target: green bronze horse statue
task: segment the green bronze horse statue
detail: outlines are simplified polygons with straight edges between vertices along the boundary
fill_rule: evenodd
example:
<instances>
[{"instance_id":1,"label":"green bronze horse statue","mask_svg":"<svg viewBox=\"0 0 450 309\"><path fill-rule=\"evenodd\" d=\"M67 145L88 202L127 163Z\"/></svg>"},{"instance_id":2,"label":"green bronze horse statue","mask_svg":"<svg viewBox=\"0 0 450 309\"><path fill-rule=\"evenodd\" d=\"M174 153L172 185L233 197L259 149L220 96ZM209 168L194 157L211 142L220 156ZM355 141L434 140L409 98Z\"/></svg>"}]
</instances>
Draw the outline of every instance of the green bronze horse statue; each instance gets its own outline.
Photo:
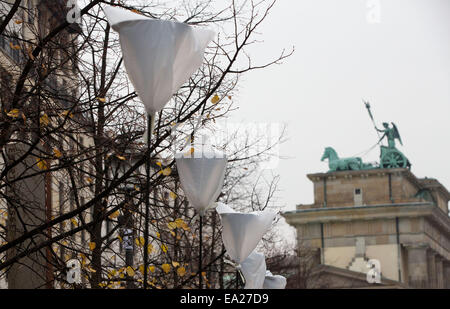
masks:
<instances>
[{"instance_id":1,"label":"green bronze horse statue","mask_svg":"<svg viewBox=\"0 0 450 309\"><path fill-rule=\"evenodd\" d=\"M329 172L337 171L350 170L359 170L366 166L363 163L361 158L359 157L339 158L336 151L331 147L326 147L323 155L321 161L328 159Z\"/></svg>"}]
</instances>

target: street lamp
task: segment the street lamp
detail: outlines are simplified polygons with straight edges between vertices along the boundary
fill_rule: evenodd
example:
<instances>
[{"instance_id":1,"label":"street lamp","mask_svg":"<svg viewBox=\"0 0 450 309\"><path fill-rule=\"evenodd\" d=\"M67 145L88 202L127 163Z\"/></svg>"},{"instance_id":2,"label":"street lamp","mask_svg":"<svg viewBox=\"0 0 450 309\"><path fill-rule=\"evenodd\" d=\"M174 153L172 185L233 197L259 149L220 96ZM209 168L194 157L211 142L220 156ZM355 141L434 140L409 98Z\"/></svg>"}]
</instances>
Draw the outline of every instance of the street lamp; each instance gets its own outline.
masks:
<instances>
[{"instance_id":1,"label":"street lamp","mask_svg":"<svg viewBox=\"0 0 450 309\"><path fill-rule=\"evenodd\" d=\"M152 19L117 7L107 6L104 11L112 28L119 33L125 68L132 83L143 103L148 114L147 125L147 152L148 158L146 165L145 212L144 249L144 288L147 288L148 256L148 243L150 176L150 148L152 129L152 124L156 112L160 111L186 80L202 65L205 48L215 35L213 31L193 27L183 23Z\"/></svg>"},{"instance_id":2,"label":"street lamp","mask_svg":"<svg viewBox=\"0 0 450 309\"><path fill-rule=\"evenodd\" d=\"M234 261L238 264L237 270L241 270L246 281L245 289L284 289L286 285L286 278L279 275L273 275L266 267L264 254L254 251L262 237L270 227L276 216L276 212L269 210L250 212L252 213L240 213L235 211L227 205L223 203L218 203L216 210L221 217L223 228L222 234L223 242L227 252Z\"/></svg>"},{"instance_id":3,"label":"street lamp","mask_svg":"<svg viewBox=\"0 0 450 309\"><path fill-rule=\"evenodd\" d=\"M269 271L267 269L263 287L263 289L284 289L287 283L287 282L286 278L280 275L274 275Z\"/></svg>"},{"instance_id":4,"label":"street lamp","mask_svg":"<svg viewBox=\"0 0 450 309\"><path fill-rule=\"evenodd\" d=\"M276 212L270 210L256 211L249 213L244 213L236 212L227 205L223 203L218 203L216 210L220 215L223 228L222 234L223 242L227 252L230 256L238 265L245 261L250 254L256 247L264 234L267 232L276 216Z\"/></svg>"},{"instance_id":5,"label":"street lamp","mask_svg":"<svg viewBox=\"0 0 450 309\"><path fill-rule=\"evenodd\" d=\"M273 275L267 268L264 254L254 251L241 263L241 270L244 276L245 280L245 289L284 289L287 283L286 278L280 275Z\"/></svg>"},{"instance_id":6,"label":"street lamp","mask_svg":"<svg viewBox=\"0 0 450 309\"><path fill-rule=\"evenodd\" d=\"M199 222L199 264L198 268L199 274L199 288L202 289L202 239L203 217L207 209L212 207L216 201L222 189L226 170L227 158L224 153L215 151L211 149L206 149L205 144L200 147L194 147L187 152L176 154L176 160L177 168L180 180L181 186L191 206L195 208L200 217Z\"/></svg>"},{"instance_id":7,"label":"street lamp","mask_svg":"<svg viewBox=\"0 0 450 309\"><path fill-rule=\"evenodd\" d=\"M245 289L261 289L263 286L266 274L266 267L265 258L264 254L254 251L241 263L241 271L245 279Z\"/></svg>"}]
</instances>

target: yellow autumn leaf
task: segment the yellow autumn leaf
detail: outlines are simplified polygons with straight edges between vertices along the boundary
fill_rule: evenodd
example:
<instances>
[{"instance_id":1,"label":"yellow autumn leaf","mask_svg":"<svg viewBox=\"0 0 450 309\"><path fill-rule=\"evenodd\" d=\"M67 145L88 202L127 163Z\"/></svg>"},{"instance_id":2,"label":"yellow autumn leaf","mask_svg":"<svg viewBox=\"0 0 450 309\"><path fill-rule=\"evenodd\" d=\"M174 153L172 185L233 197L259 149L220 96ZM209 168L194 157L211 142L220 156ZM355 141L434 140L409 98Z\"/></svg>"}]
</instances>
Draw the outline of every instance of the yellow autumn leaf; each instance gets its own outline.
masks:
<instances>
[{"instance_id":1,"label":"yellow autumn leaf","mask_svg":"<svg viewBox=\"0 0 450 309\"><path fill-rule=\"evenodd\" d=\"M145 242L145 240L143 236L139 236L141 237L135 239L135 242L137 246L142 247L144 246Z\"/></svg>"},{"instance_id":2,"label":"yellow autumn leaf","mask_svg":"<svg viewBox=\"0 0 450 309\"><path fill-rule=\"evenodd\" d=\"M106 100L107 99L98 97L97 100L103 103L107 102L106 101Z\"/></svg>"},{"instance_id":3,"label":"yellow autumn leaf","mask_svg":"<svg viewBox=\"0 0 450 309\"><path fill-rule=\"evenodd\" d=\"M156 234L157 239L158 238L160 238L160 233L158 231Z\"/></svg>"},{"instance_id":4,"label":"yellow autumn leaf","mask_svg":"<svg viewBox=\"0 0 450 309\"><path fill-rule=\"evenodd\" d=\"M37 162L37 167L41 170L47 170L48 168L48 164L46 160L40 158L36 158Z\"/></svg>"},{"instance_id":5,"label":"yellow autumn leaf","mask_svg":"<svg viewBox=\"0 0 450 309\"><path fill-rule=\"evenodd\" d=\"M21 49L20 45L14 45L11 41L9 44L12 49L16 50L20 50Z\"/></svg>"},{"instance_id":6,"label":"yellow autumn leaf","mask_svg":"<svg viewBox=\"0 0 450 309\"><path fill-rule=\"evenodd\" d=\"M152 273L156 272L155 271L155 266L154 265L150 265L149 267L149 271Z\"/></svg>"},{"instance_id":7,"label":"yellow autumn leaf","mask_svg":"<svg viewBox=\"0 0 450 309\"><path fill-rule=\"evenodd\" d=\"M65 111L61 113L61 115L67 117L65 116L70 116L68 117L73 118L73 113L70 113L69 111Z\"/></svg>"},{"instance_id":8,"label":"yellow autumn leaf","mask_svg":"<svg viewBox=\"0 0 450 309\"><path fill-rule=\"evenodd\" d=\"M91 177L87 177L85 178L88 183L93 183L93 179Z\"/></svg>"},{"instance_id":9,"label":"yellow autumn leaf","mask_svg":"<svg viewBox=\"0 0 450 309\"><path fill-rule=\"evenodd\" d=\"M83 267L86 263L86 257L84 253L79 253L79 257L81 258L81 264Z\"/></svg>"},{"instance_id":10,"label":"yellow autumn leaf","mask_svg":"<svg viewBox=\"0 0 450 309\"><path fill-rule=\"evenodd\" d=\"M56 148L53 148L53 152L55 157L57 158L61 158L62 157L62 153Z\"/></svg>"},{"instance_id":11,"label":"yellow autumn leaf","mask_svg":"<svg viewBox=\"0 0 450 309\"><path fill-rule=\"evenodd\" d=\"M186 269L183 267L179 267L177 270L177 272L178 276L183 277L186 273Z\"/></svg>"},{"instance_id":12,"label":"yellow autumn leaf","mask_svg":"<svg viewBox=\"0 0 450 309\"><path fill-rule=\"evenodd\" d=\"M50 122L48 115L44 113L40 118L40 124L44 126L47 126Z\"/></svg>"},{"instance_id":13,"label":"yellow autumn leaf","mask_svg":"<svg viewBox=\"0 0 450 309\"><path fill-rule=\"evenodd\" d=\"M159 165L157 166L162 167L162 163L158 161L157 163L156 161L156 165Z\"/></svg>"},{"instance_id":14,"label":"yellow autumn leaf","mask_svg":"<svg viewBox=\"0 0 450 309\"><path fill-rule=\"evenodd\" d=\"M117 158L123 161L127 160L126 159L124 156L116 155Z\"/></svg>"},{"instance_id":15,"label":"yellow autumn leaf","mask_svg":"<svg viewBox=\"0 0 450 309\"><path fill-rule=\"evenodd\" d=\"M128 276L132 277L136 274L135 273L134 269L130 266L129 265L126 269L126 271L128 275Z\"/></svg>"},{"instance_id":16,"label":"yellow autumn leaf","mask_svg":"<svg viewBox=\"0 0 450 309\"><path fill-rule=\"evenodd\" d=\"M167 224L169 229L172 230L177 228L177 224L174 222L170 222Z\"/></svg>"},{"instance_id":17,"label":"yellow autumn leaf","mask_svg":"<svg viewBox=\"0 0 450 309\"><path fill-rule=\"evenodd\" d=\"M148 251L148 254L151 254L153 250L154 249L152 244L148 244L148 249L147 247Z\"/></svg>"},{"instance_id":18,"label":"yellow autumn leaf","mask_svg":"<svg viewBox=\"0 0 450 309\"><path fill-rule=\"evenodd\" d=\"M117 237L121 243L123 240L122 238L119 234Z\"/></svg>"},{"instance_id":19,"label":"yellow autumn leaf","mask_svg":"<svg viewBox=\"0 0 450 309\"><path fill-rule=\"evenodd\" d=\"M165 253L167 253L167 249L168 250L166 245L164 244L161 245L161 250Z\"/></svg>"},{"instance_id":20,"label":"yellow autumn leaf","mask_svg":"<svg viewBox=\"0 0 450 309\"><path fill-rule=\"evenodd\" d=\"M94 242L90 242L89 245L90 250L93 251L96 247L96 243Z\"/></svg>"},{"instance_id":21,"label":"yellow autumn leaf","mask_svg":"<svg viewBox=\"0 0 450 309\"><path fill-rule=\"evenodd\" d=\"M74 226L78 226L78 221L74 218L69 219L71 220L71 221Z\"/></svg>"},{"instance_id":22,"label":"yellow autumn leaf","mask_svg":"<svg viewBox=\"0 0 450 309\"><path fill-rule=\"evenodd\" d=\"M168 167L164 169L163 168L162 173L165 177L166 176L170 175L172 171L171 172L171 168Z\"/></svg>"},{"instance_id":23,"label":"yellow autumn leaf","mask_svg":"<svg viewBox=\"0 0 450 309\"><path fill-rule=\"evenodd\" d=\"M143 264L142 263L139 267L139 272L142 274L144 274L144 271L145 269Z\"/></svg>"},{"instance_id":24,"label":"yellow autumn leaf","mask_svg":"<svg viewBox=\"0 0 450 309\"><path fill-rule=\"evenodd\" d=\"M120 273L119 277L122 279L125 277L124 273Z\"/></svg>"},{"instance_id":25,"label":"yellow autumn leaf","mask_svg":"<svg viewBox=\"0 0 450 309\"><path fill-rule=\"evenodd\" d=\"M174 261L172 261L172 264L174 268L178 267L180 264L178 262Z\"/></svg>"},{"instance_id":26,"label":"yellow autumn leaf","mask_svg":"<svg viewBox=\"0 0 450 309\"><path fill-rule=\"evenodd\" d=\"M177 194L171 191L169 194L169 195L172 199L176 199L177 195Z\"/></svg>"},{"instance_id":27,"label":"yellow autumn leaf","mask_svg":"<svg viewBox=\"0 0 450 309\"><path fill-rule=\"evenodd\" d=\"M110 220L111 219L114 219L118 217L120 215L120 211L118 210L116 210L116 211L109 215Z\"/></svg>"},{"instance_id":28,"label":"yellow autumn leaf","mask_svg":"<svg viewBox=\"0 0 450 309\"><path fill-rule=\"evenodd\" d=\"M185 223L183 219L179 218L178 218L174 221L177 226L177 228L182 228Z\"/></svg>"},{"instance_id":29,"label":"yellow autumn leaf","mask_svg":"<svg viewBox=\"0 0 450 309\"><path fill-rule=\"evenodd\" d=\"M214 104L218 103L220 100L219 96L216 94L216 96L215 94L211 100L211 103Z\"/></svg>"},{"instance_id":30,"label":"yellow autumn leaf","mask_svg":"<svg viewBox=\"0 0 450 309\"><path fill-rule=\"evenodd\" d=\"M162 269L166 274L170 271L171 267L170 265L166 263L167 264L163 264L161 267Z\"/></svg>"},{"instance_id":31,"label":"yellow autumn leaf","mask_svg":"<svg viewBox=\"0 0 450 309\"><path fill-rule=\"evenodd\" d=\"M7 113L7 117L8 116L12 118L18 118L20 113L19 109L12 109L11 111Z\"/></svg>"},{"instance_id":32,"label":"yellow autumn leaf","mask_svg":"<svg viewBox=\"0 0 450 309\"><path fill-rule=\"evenodd\" d=\"M140 191L140 189L136 184L134 187L136 191Z\"/></svg>"},{"instance_id":33,"label":"yellow autumn leaf","mask_svg":"<svg viewBox=\"0 0 450 309\"><path fill-rule=\"evenodd\" d=\"M190 230L190 228L184 220L180 218L179 218L175 220L175 224L176 223L178 228L182 228L183 230L188 231Z\"/></svg>"},{"instance_id":34,"label":"yellow autumn leaf","mask_svg":"<svg viewBox=\"0 0 450 309\"><path fill-rule=\"evenodd\" d=\"M192 146L189 150L189 151L186 152L186 155L192 155L195 151L195 150Z\"/></svg>"},{"instance_id":35,"label":"yellow autumn leaf","mask_svg":"<svg viewBox=\"0 0 450 309\"><path fill-rule=\"evenodd\" d=\"M89 272L96 273L96 270L94 269L90 266L87 267L87 268Z\"/></svg>"}]
</instances>

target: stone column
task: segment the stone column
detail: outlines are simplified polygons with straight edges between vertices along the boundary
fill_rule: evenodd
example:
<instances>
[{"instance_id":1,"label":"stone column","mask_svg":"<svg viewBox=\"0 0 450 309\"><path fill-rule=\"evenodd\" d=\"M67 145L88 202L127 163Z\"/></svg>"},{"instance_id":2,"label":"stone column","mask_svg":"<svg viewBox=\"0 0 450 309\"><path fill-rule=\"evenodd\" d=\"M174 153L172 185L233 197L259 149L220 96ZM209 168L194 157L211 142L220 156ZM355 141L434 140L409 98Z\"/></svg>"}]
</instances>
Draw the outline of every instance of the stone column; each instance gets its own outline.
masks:
<instances>
[{"instance_id":1,"label":"stone column","mask_svg":"<svg viewBox=\"0 0 450 309\"><path fill-rule=\"evenodd\" d=\"M436 264L436 254L432 249L428 249L427 253L427 257L428 277L428 287L431 288L437 288L437 283Z\"/></svg>"},{"instance_id":2,"label":"stone column","mask_svg":"<svg viewBox=\"0 0 450 309\"><path fill-rule=\"evenodd\" d=\"M443 262L443 270L444 284L444 288L446 289L450 289L450 261L446 260L448 261Z\"/></svg>"},{"instance_id":3,"label":"stone column","mask_svg":"<svg viewBox=\"0 0 450 309\"><path fill-rule=\"evenodd\" d=\"M418 288L424 288L428 287L428 279L427 256L427 245L404 245L407 250L408 264L408 283L411 287Z\"/></svg>"},{"instance_id":4,"label":"stone column","mask_svg":"<svg viewBox=\"0 0 450 309\"><path fill-rule=\"evenodd\" d=\"M42 224L46 221L45 184L45 176L41 175L30 176L40 171L37 167L31 167L36 164L36 159L31 156L29 156L8 172L7 179L13 184L7 187L6 194L9 198L8 205L7 240L10 241L15 239L30 230ZM7 273L8 289L33 289L46 287L47 267L49 260L48 249L44 248L18 260L8 269ZM17 254L22 252L33 246L46 240L45 235L37 235L30 240L27 240L20 244L8 250L6 254L7 259L15 258ZM16 159L22 156L28 147L23 144L11 144L6 147L8 162L12 162ZM22 180L13 182L19 175L31 177Z\"/></svg>"},{"instance_id":5,"label":"stone column","mask_svg":"<svg viewBox=\"0 0 450 309\"><path fill-rule=\"evenodd\" d=\"M443 263L443 259L441 256L437 255L436 256L435 258L436 262L436 282L437 280L436 288L443 289L444 287L444 275L443 270L444 272Z\"/></svg>"}]
</instances>

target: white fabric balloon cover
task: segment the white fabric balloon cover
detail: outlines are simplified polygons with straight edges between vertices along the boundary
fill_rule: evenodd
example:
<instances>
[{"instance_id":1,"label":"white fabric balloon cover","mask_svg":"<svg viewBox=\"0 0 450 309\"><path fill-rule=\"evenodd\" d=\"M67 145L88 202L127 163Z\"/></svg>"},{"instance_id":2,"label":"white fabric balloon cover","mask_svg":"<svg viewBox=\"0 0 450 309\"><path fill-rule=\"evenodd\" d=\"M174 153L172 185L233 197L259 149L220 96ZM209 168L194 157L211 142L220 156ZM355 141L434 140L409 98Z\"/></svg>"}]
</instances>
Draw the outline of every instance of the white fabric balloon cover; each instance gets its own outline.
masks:
<instances>
[{"instance_id":1,"label":"white fabric balloon cover","mask_svg":"<svg viewBox=\"0 0 450 309\"><path fill-rule=\"evenodd\" d=\"M266 267L265 258L264 254L254 251L241 263L241 270L244 276L245 280L245 289L262 289L264 282L266 274Z\"/></svg>"},{"instance_id":2,"label":"white fabric balloon cover","mask_svg":"<svg viewBox=\"0 0 450 309\"><path fill-rule=\"evenodd\" d=\"M191 206L196 209L200 216L203 216L206 210L214 205L223 187L227 161L226 154L215 152L203 152L201 157L197 158L195 156L191 157L186 157L176 154L176 160L177 168L180 179L181 186Z\"/></svg>"},{"instance_id":3,"label":"white fabric balloon cover","mask_svg":"<svg viewBox=\"0 0 450 309\"><path fill-rule=\"evenodd\" d=\"M267 271L266 274L263 286L263 289L284 289L287 283L287 282L286 278L280 275L274 275L269 271Z\"/></svg>"},{"instance_id":4,"label":"white fabric balloon cover","mask_svg":"<svg viewBox=\"0 0 450 309\"><path fill-rule=\"evenodd\" d=\"M205 48L215 35L213 31L194 27L183 23L154 19L146 17L118 7L106 6L104 11L112 28L119 33L125 68L131 81L149 114L153 114L162 109L171 97L192 74L201 66Z\"/></svg>"},{"instance_id":5,"label":"white fabric balloon cover","mask_svg":"<svg viewBox=\"0 0 450 309\"><path fill-rule=\"evenodd\" d=\"M220 203L219 204L216 209L221 217L223 229L222 234L223 242L227 252L230 256L237 264L241 264L250 254L256 247L259 242L270 227L273 221L276 216L276 212L270 210L258 211L250 213L244 213L236 212L227 206Z\"/></svg>"},{"instance_id":6,"label":"white fabric balloon cover","mask_svg":"<svg viewBox=\"0 0 450 309\"><path fill-rule=\"evenodd\" d=\"M226 204L221 202L217 202L216 205L216 211L217 211L219 215L223 213L236 213L236 211L235 211Z\"/></svg>"}]
</instances>

